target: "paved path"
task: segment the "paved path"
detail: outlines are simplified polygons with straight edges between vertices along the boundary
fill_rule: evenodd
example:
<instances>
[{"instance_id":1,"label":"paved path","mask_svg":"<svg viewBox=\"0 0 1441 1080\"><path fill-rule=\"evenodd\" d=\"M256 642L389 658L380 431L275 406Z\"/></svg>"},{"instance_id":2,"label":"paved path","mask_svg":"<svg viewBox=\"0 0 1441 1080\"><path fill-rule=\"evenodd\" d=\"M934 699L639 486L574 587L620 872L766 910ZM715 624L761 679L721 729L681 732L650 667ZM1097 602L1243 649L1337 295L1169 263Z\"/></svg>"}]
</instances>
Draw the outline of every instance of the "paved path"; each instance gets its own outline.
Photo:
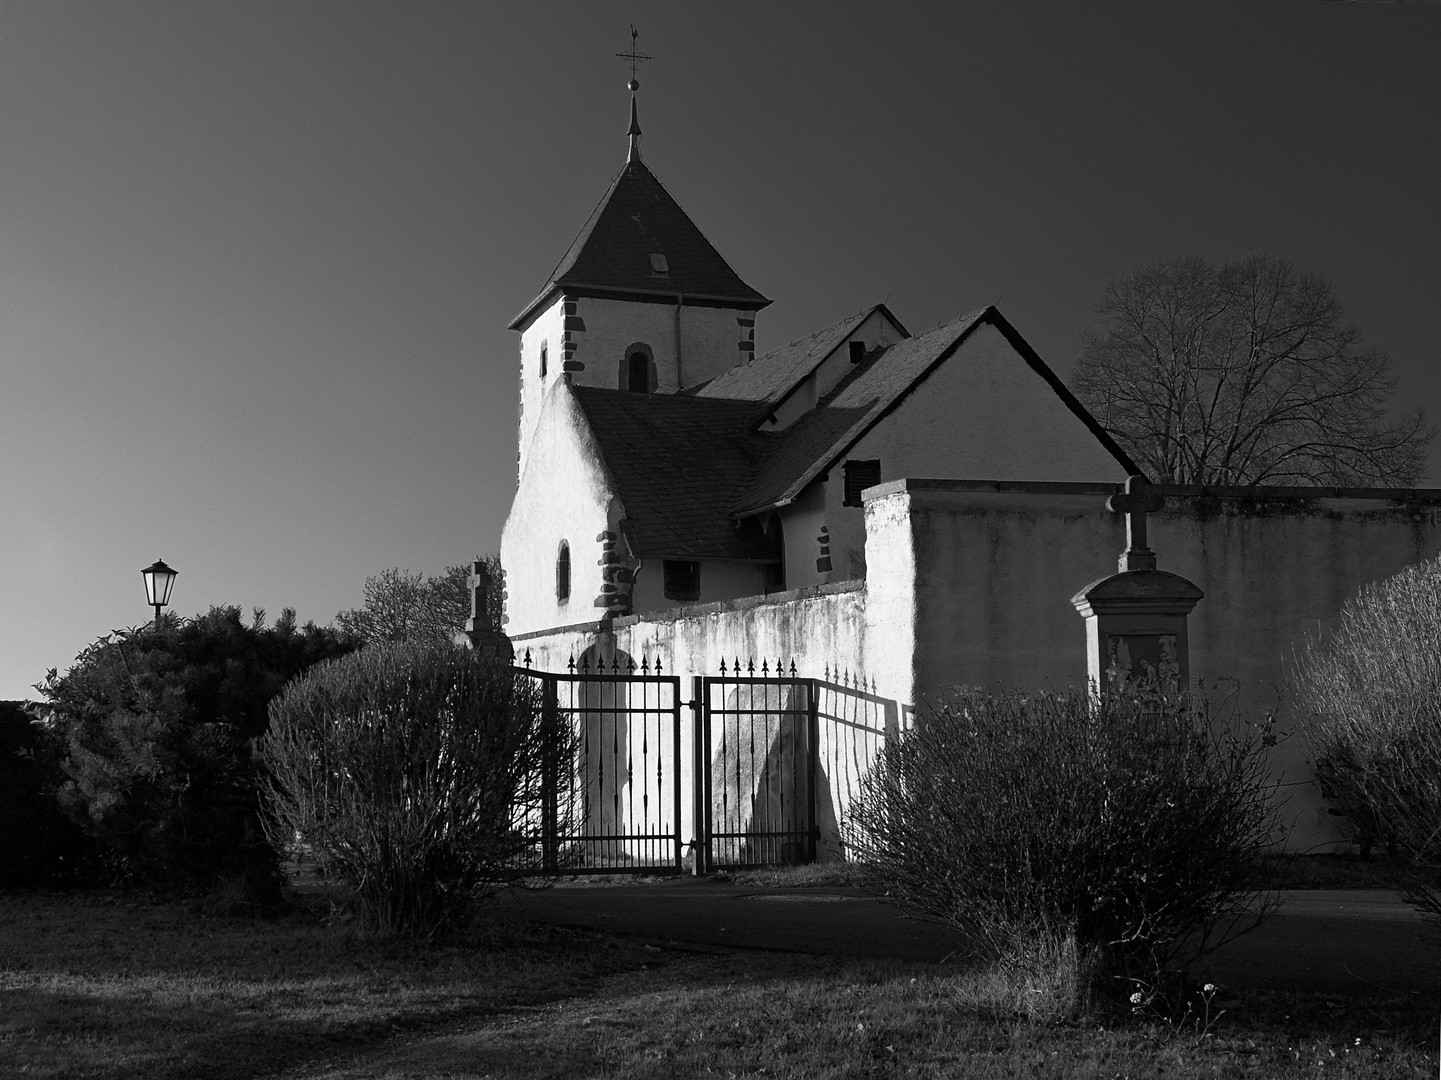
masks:
<instances>
[{"instance_id":1,"label":"paved path","mask_svg":"<svg viewBox=\"0 0 1441 1080\"><path fill-rule=\"evenodd\" d=\"M941 924L908 916L895 907L854 888L767 889L684 877L637 884L567 886L510 895L501 901L502 910L528 920L602 929L652 940L939 963L965 957L965 943ZM1327 993L1376 993L1435 989L1441 976L1441 939L1391 892L1354 890L1286 892L1280 912L1259 929L1236 940L1202 962L1197 975L1230 985Z\"/></svg>"}]
</instances>

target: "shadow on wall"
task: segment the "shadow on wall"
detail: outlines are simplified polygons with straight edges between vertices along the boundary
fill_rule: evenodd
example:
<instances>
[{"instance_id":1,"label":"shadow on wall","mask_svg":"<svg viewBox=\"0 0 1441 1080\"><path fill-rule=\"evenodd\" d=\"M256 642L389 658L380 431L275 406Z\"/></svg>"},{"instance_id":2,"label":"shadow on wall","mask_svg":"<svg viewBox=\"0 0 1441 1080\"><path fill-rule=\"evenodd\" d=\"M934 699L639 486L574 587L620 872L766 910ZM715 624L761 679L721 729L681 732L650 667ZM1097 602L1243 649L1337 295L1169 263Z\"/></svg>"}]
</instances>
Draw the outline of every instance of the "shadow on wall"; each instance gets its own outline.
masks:
<instances>
[{"instance_id":1,"label":"shadow on wall","mask_svg":"<svg viewBox=\"0 0 1441 1080\"><path fill-rule=\"evenodd\" d=\"M784 680L761 683L742 682L726 687L721 707L712 709L711 798L713 858L721 866L843 861L846 815L862 781L886 739L900 733L899 705L857 686L819 680ZM811 694L816 694L814 734L810 722ZM815 739L813 772L811 738Z\"/></svg>"}]
</instances>

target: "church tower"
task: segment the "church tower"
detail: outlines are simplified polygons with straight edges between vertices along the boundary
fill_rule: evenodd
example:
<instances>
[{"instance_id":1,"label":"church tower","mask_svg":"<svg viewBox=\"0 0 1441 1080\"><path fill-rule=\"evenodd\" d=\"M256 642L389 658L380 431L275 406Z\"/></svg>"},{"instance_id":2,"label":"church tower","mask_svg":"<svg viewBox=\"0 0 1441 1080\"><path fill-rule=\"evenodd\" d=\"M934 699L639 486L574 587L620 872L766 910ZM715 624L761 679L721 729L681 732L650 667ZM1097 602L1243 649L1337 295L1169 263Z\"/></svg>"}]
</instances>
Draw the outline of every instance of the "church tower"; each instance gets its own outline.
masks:
<instances>
[{"instance_id":1,"label":"church tower","mask_svg":"<svg viewBox=\"0 0 1441 1080\"><path fill-rule=\"evenodd\" d=\"M640 158L640 134L635 95L640 83L632 77L628 157L622 169L541 290L508 327L521 333L519 470L523 473L542 404L552 384L567 373L575 384L646 393L675 394L753 359L755 313L771 302L739 277Z\"/></svg>"}]
</instances>

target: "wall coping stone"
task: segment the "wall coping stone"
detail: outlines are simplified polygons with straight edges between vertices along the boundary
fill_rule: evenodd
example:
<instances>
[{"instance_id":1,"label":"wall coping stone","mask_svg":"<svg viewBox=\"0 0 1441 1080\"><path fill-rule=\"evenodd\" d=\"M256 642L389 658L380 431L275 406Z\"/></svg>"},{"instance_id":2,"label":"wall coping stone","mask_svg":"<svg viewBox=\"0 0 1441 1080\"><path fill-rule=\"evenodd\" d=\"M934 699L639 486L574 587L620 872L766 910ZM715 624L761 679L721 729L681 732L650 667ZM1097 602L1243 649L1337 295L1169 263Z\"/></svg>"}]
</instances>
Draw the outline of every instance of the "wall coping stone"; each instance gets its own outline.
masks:
<instances>
[{"instance_id":1,"label":"wall coping stone","mask_svg":"<svg viewBox=\"0 0 1441 1080\"><path fill-rule=\"evenodd\" d=\"M862 578L779 592L701 604L686 605L607 620L565 625L511 636L512 643L567 633L589 634L617 630L643 623L664 623L728 612L796 602L821 596L863 591L866 583Z\"/></svg>"},{"instance_id":2,"label":"wall coping stone","mask_svg":"<svg viewBox=\"0 0 1441 1080\"><path fill-rule=\"evenodd\" d=\"M1219 486L1168 484L1153 484L1150 490L1162 496L1224 499L1229 498L1312 501L1320 499L1344 499L1414 503L1441 503L1441 488L1361 488L1349 487ZM1125 482L1075 482L902 478L867 488L861 497L865 502L904 492L964 492L1042 494L1109 495L1124 492Z\"/></svg>"}]
</instances>

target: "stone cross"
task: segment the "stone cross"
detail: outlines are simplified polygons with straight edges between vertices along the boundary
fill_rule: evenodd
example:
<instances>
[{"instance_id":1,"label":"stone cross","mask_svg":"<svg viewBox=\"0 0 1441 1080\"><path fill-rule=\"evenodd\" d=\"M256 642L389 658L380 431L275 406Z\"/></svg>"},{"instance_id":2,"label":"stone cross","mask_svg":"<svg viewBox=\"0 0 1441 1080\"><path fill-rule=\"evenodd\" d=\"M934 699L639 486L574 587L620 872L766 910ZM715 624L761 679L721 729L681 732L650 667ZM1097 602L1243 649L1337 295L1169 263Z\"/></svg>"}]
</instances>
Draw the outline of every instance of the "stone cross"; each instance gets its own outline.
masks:
<instances>
[{"instance_id":1,"label":"stone cross","mask_svg":"<svg viewBox=\"0 0 1441 1080\"><path fill-rule=\"evenodd\" d=\"M1143 476L1133 475L1128 478L1124 494L1113 495L1107 501L1107 507L1113 512L1126 514L1127 544L1118 561L1118 567L1121 572L1136 570L1156 570L1156 554L1147 545L1147 513L1158 512L1164 506L1164 498L1154 490L1154 486Z\"/></svg>"},{"instance_id":2,"label":"stone cross","mask_svg":"<svg viewBox=\"0 0 1441 1080\"><path fill-rule=\"evenodd\" d=\"M471 607L467 630L481 629L488 626L488 595L491 585L488 569L483 561L475 560L472 564L472 570L469 580L471 599Z\"/></svg>"}]
</instances>

